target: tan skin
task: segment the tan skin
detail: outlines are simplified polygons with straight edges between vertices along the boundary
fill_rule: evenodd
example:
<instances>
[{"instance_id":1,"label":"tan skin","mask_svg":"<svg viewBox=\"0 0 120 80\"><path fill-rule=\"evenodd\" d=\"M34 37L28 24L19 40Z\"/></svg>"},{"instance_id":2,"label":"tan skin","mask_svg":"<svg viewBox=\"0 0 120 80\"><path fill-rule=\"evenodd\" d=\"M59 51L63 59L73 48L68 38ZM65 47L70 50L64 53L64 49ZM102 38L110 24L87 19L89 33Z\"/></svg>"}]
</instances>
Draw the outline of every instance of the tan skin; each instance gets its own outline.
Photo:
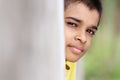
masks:
<instances>
[{"instance_id":1,"label":"tan skin","mask_svg":"<svg viewBox=\"0 0 120 80\"><path fill-rule=\"evenodd\" d=\"M71 62L75 62L77 61L83 56L90 46L92 40L94 35L97 30L97 26L99 21L99 14L96 9L94 9L90 10L87 6L82 3L73 3L69 5L65 11L64 16L65 21L64 22L65 30L64 28L65 32L65 52L66 60Z\"/></svg>"}]
</instances>

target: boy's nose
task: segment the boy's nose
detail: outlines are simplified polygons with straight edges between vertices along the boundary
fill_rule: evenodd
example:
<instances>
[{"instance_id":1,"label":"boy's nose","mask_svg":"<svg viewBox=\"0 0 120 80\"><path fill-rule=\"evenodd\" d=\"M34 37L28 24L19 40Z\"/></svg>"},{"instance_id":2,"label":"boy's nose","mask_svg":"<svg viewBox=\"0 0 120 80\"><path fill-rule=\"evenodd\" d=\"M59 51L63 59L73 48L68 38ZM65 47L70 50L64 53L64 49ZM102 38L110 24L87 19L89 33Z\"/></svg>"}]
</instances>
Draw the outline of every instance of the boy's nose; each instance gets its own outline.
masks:
<instances>
[{"instance_id":1,"label":"boy's nose","mask_svg":"<svg viewBox=\"0 0 120 80\"><path fill-rule=\"evenodd\" d=\"M75 40L79 40L81 43L85 44L87 41L87 37L85 33L80 33L80 34L75 36Z\"/></svg>"}]
</instances>

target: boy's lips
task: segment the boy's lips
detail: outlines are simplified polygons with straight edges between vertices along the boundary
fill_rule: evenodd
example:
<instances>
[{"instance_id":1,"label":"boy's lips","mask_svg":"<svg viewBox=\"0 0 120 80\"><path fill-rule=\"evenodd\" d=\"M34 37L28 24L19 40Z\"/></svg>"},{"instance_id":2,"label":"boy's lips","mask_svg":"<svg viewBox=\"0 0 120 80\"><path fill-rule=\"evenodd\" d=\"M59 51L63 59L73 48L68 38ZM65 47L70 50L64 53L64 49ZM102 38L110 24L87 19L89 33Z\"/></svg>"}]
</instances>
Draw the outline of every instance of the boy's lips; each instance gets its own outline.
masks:
<instances>
[{"instance_id":1,"label":"boy's lips","mask_svg":"<svg viewBox=\"0 0 120 80\"><path fill-rule=\"evenodd\" d=\"M83 53L84 49L78 46L73 45L69 45L69 46L72 51L73 52L79 55L82 53Z\"/></svg>"}]
</instances>

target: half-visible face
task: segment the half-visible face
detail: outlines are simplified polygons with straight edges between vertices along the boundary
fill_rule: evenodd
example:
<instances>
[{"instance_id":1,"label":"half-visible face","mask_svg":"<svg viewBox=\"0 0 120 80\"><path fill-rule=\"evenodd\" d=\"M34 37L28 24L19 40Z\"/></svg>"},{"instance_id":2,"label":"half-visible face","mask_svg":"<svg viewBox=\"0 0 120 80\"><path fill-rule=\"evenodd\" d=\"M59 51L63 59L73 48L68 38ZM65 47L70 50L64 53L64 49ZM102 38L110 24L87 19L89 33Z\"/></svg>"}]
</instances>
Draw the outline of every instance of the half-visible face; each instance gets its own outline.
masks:
<instances>
[{"instance_id":1,"label":"half-visible face","mask_svg":"<svg viewBox=\"0 0 120 80\"><path fill-rule=\"evenodd\" d=\"M97 27L99 19L99 15L97 11L98 10L92 9L94 10L90 10L87 6L82 3L72 3L74 4L70 4L65 11L64 16L64 23L65 21L64 25L65 29L64 28L65 32L65 52L66 60L68 61L75 62L85 54L85 53L88 49L91 43L92 39L94 35L97 30Z\"/></svg>"}]
</instances>

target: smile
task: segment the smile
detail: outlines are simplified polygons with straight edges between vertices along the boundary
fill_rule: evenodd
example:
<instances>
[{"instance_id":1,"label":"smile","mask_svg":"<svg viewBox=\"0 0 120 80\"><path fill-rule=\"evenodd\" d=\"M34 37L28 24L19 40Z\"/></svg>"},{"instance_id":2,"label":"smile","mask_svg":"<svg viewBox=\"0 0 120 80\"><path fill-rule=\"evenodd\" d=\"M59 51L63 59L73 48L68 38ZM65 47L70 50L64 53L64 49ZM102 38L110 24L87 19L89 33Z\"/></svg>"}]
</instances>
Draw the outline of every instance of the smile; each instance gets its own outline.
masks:
<instances>
[{"instance_id":1,"label":"smile","mask_svg":"<svg viewBox=\"0 0 120 80\"><path fill-rule=\"evenodd\" d=\"M72 52L78 55L81 55L79 54L83 53L83 49L76 46L69 46Z\"/></svg>"}]
</instances>

